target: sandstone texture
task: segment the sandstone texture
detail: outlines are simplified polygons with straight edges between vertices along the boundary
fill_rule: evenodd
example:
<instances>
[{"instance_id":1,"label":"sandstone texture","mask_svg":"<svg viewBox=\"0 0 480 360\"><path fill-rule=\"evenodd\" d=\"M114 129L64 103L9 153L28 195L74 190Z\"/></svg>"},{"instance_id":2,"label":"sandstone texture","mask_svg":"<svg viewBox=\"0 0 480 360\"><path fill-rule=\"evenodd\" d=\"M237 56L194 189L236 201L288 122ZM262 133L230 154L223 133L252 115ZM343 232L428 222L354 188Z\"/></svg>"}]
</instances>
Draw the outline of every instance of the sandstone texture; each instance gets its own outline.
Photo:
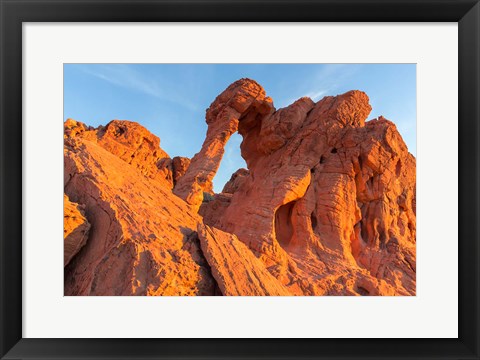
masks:
<instances>
[{"instance_id":1,"label":"sandstone texture","mask_svg":"<svg viewBox=\"0 0 480 360\"><path fill-rule=\"evenodd\" d=\"M181 157L177 156L172 159L172 173L174 186L180 179L180 178L184 176L190 164L190 159L186 157Z\"/></svg>"},{"instance_id":2,"label":"sandstone texture","mask_svg":"<svg viewBox=\"0 0 480 360\"><path fill-rule=\"evenodd\" d=\"M272 276L265 267L263 263L241 242L233 235L205 225L199 225L198 230L198 234L203 252L212 269L212 273L223 295L232 296L274 296L291 295L282 285L279 281Z\"/></svg>"},{"instance_id":3,"label":"sandstone texture","mask_svg":"<svg viewBox=\"0 0 480 360\"><path fill-rule=\"evenodd\" d=\"M253 81L240 80L230 85L222 94L220 94L206 111L206 119L208 128L205 140L199 153L194 156L184 176L175 184L174 193L198 210L202 203L205 193L213 193L212 180L218 169L224 153L224 148L231 135L237 131L239 122L250 114L254 115L268 113L273 109L272 100L265 95L265 91L260 85Z\"/></svg>"},{"instance_id":4,"label":"sandstone texture","mask_svg":"<svg viewBox=\"0 0 480 360\"><path fill-rule=\"evenodd\" d=\"M242 169L238 169L234 174L233 173L230 179L225 185L222 191L222 193L227 194L231 194L235 193L242 184L245 181L249 174L249 171L246 169L240 168Z\"/></svg>"},{"instance_id":5,"label":"sandstone texture","mask_svg":"<svg viewBox=\"0 0 480 360\"><path fill-rule=\"evenodd\" d=\"M106 148L95 137L66 136L64 153L65 169L65 192L71 200L84 206L85 214L91 225L90 233L86 244L65 269L65 295L208 295L214 293L216 284L201 250L195 230L202 219L185 202L173 194L169 182L154 169L156 159L143 155L144 162L130 162L131 156L115 156L110 143ZM159 147L156 154L164 154ZM83 124L78 123L77 127L84 128ZM144 141L142 136L136 143ZM128 128L132 123L125 123Z\"/></svg>"},{"instance_id":6,"label":"sandstone texture","mask_svg":"<svg viewBox=\"0 0 480 360\"><path fill-rule=\"evenodd\" d=\"M382 117L367 121L371 108L367 94L355 90L336 96L328 96L315 103L310 98L302 98L287 107L276 110L262 87L251 79L241 79L231 85L215 99L206 112L207 132L202 148L192 159L170 156L160 148L160 140L137 123L115 120L103 127L94 128L70 119L65 122L65 172L65 219L71 208L79 211L78 224L69 225L68 230L76 226L91 227L80 241L77 235L69 241L77 247L65 246L65 295L322 295L416 295L416 160L409 152L394 123ZM218 169L229 137L237 131L242 135L241 153L249 168L236 171L220 194L214 194L212 181Z\"/></svg>"},{"instance_id":7,"label":"sandstone texture","mask_svg":"<svg viewBox=\"0 0 480 360\"><path fill-rule=\"evenodd\" d=\"M121 159L134 167L141 173L147 177L154 179L161 180L173 186L172 161L166 152L160 148L160 139L139 124L129 121L114 120L110 122L105 126L101 126L97 128L93 128L69 118L65 123L65 136L69 138L84 139L97 144L107 151Z\"/></svg>"},{"instance_id":8,"label":"sandstone texture","mask_svg":"<svg viewBox=\"0 0 480 360\"><path fill-rule=\"evenodd\" d=\"M251 113L247 123L239 122L238 130L244 139L241 146L242 154L249 168L239 185L227 184L228 190L236 189L227 204L219 207L217 199L205 206L217 206L222 210L216 214L203 209L206 222L235 235L262 259L271 272L293 293L315 295L347 295L351 294L386 295L410 295L415 293L415 158L410 154L394 124L383 118L365 121L371 109L367 95L359 90L334 97L329 96L316 103L308 98L302 98L286 108L260 115Z\"/></svg>"},{"instance_id":9,"label":"sandstone texture","mask_svg":"<svg viewBox=\"0 0 480 360\"><path fill-rule=\"evenodd\" d=\"M90 229L90 225L85 217L84 208L70 201L67 195L64 194L64 266L66 266L70 261L86 243Z\"/></svg>"}]
</instances>

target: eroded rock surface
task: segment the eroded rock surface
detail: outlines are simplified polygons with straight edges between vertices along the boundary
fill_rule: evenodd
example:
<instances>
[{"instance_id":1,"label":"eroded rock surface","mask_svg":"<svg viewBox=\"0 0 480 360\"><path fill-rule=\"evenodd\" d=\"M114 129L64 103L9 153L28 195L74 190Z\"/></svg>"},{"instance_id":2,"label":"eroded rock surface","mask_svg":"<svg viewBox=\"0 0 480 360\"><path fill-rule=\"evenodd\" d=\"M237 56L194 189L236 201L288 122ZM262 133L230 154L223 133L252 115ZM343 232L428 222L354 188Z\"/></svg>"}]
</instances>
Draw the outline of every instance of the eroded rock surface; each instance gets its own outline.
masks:
<instances>
[{"instance_id":1,"label":"eroded rock surface","mask_svg":"<svg viewBox=\"0 0 480 360\"><path fill-rule=\"evenodd\" d=\"M223 295L234 296L280 296L291 295L280 282L271 275L260 260L255 257L248 247L238 240L236 236L205 225L199 225L198 230L198 234L203 252L212 269L212 273Z\"/></svg>"},{"instance_id":2,"label":"eroded rock surface","mask_svg":"<svg viewBox=\"0 0 480 360\"><path fill-rule=\"evenodd\" d=\"M382 117L366 121L371 109L367 95L359 90L336 96L328 96L315 103L310 98L302 98L285 108L276 110L262 87L253 80L241 79L231 85L215 99L206 114L208 129L202 149L191 159L178 157L171 159L160 147L160 140L136 123L116 120L95 129L73 120L65 122L65 192L71 201L84 206L84 215L91 227L86 243L65 268L65 295L319 295L414 295L416 291L416 191L415 159L409 152L393 122ZM212 180L219 166L227 140L237 130L242 136L241 153L249 168L237 170L220 194L213 194Z\"/></svg>"},{"instance_id":3,"label":"eroded rock surface","mask_svg":"<svg viewBox=\"0 0 480 360\"><path fill-rule=\"evenodd\" d=\"M185 174L175 185L174 192L197 210L202 203L205 193L213 193L212 180L218 169L224 153L224 147L231 135L236 132L240 121L252 122L251 115L270 113L273 109L271 98L266 97L264 89L254 81L246 79L242 79L233 83L221 94L215 100L206 111L206 119L208 128L205 140L199 153L194 156Z\"/></svg>"},{"instance_id":4,"label":"eroded rock surface","mask_svg":"<svg viewBox=\"0 0 480 360\"><path fill-rule=\"evenodd\" d=\"M231 194L235 193L249 175L249 171L246 169L240 168L242 169L238 169L234 174L233 173L230 179L225 185L222 191L222 193Z\"/></svg>"},{"instance_id":5,"label":"eroded rock surface","mask_svg":"<svg viewBox=\"0 0 480 360\"><path fill-rule=\"evenodd\" d=\"M85 206L85 214L91 225L90 233L86 244L65 269L65 295L214 295L216 286L210 268L203 255L195 231L202 218L183 201L172 193L170 184L145 164L155 164L155 159L145 158L149 161L144 164L126 162L121 156L114 155L111 147L104 148L95 135L92 139L82 136L73 136L66 134L64 156L65 162L65 192L71 200ZM131 124L125 123L127 130ZM158 155L162 149L156 149Z\"/></svg>"},{"instance_id":6,"label":"eroded rock surface","mask_svg":"<svg viewBox=\"0 0 480 360\"><path fill-rule=\"evenodd\" d=\"M90 227L89 221L85 218L84 207L70 201L67 195L64 194L64 265L65 267L86 243Z\"/></svg>"},{"instance_id":7,"label":"eroded rock surface","mask_svg":"<svg viewBox=\"0 0 480 360\"><path fill-rule=\"evenodd\" d=\"M358 294L363 295L415 295L415 158L410 154L394 124L383 118L365 121L371 109L366 93L351 91L335 97L329 96L316 103L307 98L302 98L286 108L270 113L249 114L251 121L239 123L239 133L244 137L240 149L249 169L234 186L235 179L226 185L226 197L217 195L213 201L203 205L201 211L206 222L236 236L261 258L274 276L295 294L324 295Z\"/></svg>"},{"instance_id":8,"label":"eroded rock surface","mask_svg":"<svg viewBox=\"0 0 480 360\"><path fill-rule=\"evenodd\" d=\"M160 148L160 139L142 126L134 122L123 120L113 120L105 126L101 126L94 128L69 118L64 124L66 139L81 138L97 144L106 150L134 167L146 177L162 181L173 187L172 161L166 152Z\"/></svg>"},{"instance_id":9,"label":"eroded rock surface","mask_svg":"<svg viewBox=\"0 0 480 360\"><path fill-rule=\"evenodd\" d=\"M185 157L181 157L177 156L172 159L172 170L174 186L180 179L180 178L184 176L189 166L191 161L189 158Z\"/></svg>"}]
</instances>

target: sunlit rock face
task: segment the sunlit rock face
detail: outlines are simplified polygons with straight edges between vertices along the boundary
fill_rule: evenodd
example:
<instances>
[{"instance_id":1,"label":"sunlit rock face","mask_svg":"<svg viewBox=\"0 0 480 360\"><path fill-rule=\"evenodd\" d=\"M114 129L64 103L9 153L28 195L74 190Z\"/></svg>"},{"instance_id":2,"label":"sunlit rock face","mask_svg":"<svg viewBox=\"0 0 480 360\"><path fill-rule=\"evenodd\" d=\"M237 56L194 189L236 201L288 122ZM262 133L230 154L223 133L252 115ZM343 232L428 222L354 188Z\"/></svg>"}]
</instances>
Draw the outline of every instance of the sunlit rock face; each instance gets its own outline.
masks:
<instances>
[{"instance_id":1,"label":"sunlit rock face","mask_svg":"<svg viewBox=\"0 0 480 360\"><path fill-rule=\"evenodd\" d=\"M78 122L65 137L64 155L65 169L64 189L71 201L82 204L85 215L91 225L87 242L65 268L65 295L209 295L215 293L216 283L201 250L196 231L202 219L190 206L171 192L172 184L163 171L156 169L158 157L168 156L159 148L158 137L152 145L149 139L155 140L147 130L134 123L119 122L127 135L131 130L135 138L126 144L115 135L100 138L103 128L80 131L75 128L83 129L84 125ZM131 154L139 159L133 162Z\"/></svg>"},{"instance_id":2,"label":"sunlit rock face","mask_svg":"<svg viewBox=\"0 0 480 360\"><path fill-rule=\"evenodd\" d=\"M371 109L367 95L359 91L351 91L339 96L327 97L316 103L308 98L301 98L288 107L267 113L249 113L248 120L239 122L238 131L244 137L240 149L249 169L234 175L223 192L201 208L206 222L235 235L262 259L271 272L296 294L335 294L406 295L415 293L415 158L410 154L394 124L383 118L366 121Z\"/></svg>"},{"instance_id":3,"label":"sunlit rock face","mask_svg":"<svg viewBox=\"0 0 480 360\"><path fill-rule=\"evenodd\" d=\"M205 193L213 194L213 186L212 181L220 165L225 146L231 135L237 131L240 122L251 121L251 116L259 116L273 112L272 100L266 96L264 89L255 81L247 79L241 79L232 84L221 94L215 100L206 111L206 119L208 128L205 140L199 153L194 156L185 174L175 185L174 192L189 204L198 209L202 203Z\"/></svg>"},{"instance_id":4,"label":"sunlit rock face","mask_svg":"<svg viewBox=\"0 0 480 360\"><path fill-rule=\"evenodd\" d=\"M85 215L83 207L70 201L67 195L64 194L64 265L65 267L86 243L90 229L90 225L85 217Z\"/></svg>"},{"instance_id":5,"label":"sunlit rock face","mask_svg":"<svg viewBox=\"0 0 480 360\"><path fill-rule=\"evenodd\" d=\"M206 113L207 133L203 146L192 159L176 157L172 159L160 148L160 140L135 122L115 121L95 129L73 120L65 121L65 192L69 200L81 206L86 224L90 225L87 238L65 268L65 295L414 295L416 290L416 230L415 159L409 152L393 122L380 118L366 121L371 109L367 94L356 90L337 96L327 96L316 103L304 97L285 108L276 110L262 87L251 79L241 79L231 85L215 99ZM241 153L249 168L237 170L220 194L213 194L212 180L220 164L228 138L237 131L242 135Z\"/></svg>"}]
</instances>

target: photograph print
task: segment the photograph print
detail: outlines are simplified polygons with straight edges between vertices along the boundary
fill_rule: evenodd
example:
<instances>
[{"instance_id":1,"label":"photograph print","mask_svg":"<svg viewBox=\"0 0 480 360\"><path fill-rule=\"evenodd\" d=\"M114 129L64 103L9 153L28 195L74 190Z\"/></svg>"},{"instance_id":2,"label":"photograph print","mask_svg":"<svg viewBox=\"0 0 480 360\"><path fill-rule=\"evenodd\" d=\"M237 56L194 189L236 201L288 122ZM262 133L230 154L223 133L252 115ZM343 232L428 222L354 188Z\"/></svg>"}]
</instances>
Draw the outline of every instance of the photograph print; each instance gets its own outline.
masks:
<instances>
[{"instance_id":1,"label":"photograph print","mask_svg":"<svg viewBox=\"0 0 480 360\"><path fill-rule=\"evenodd\" d=\"M81 64L64 64L64 296L416 296L416 64Z\"/></svg>"}]
</instances>

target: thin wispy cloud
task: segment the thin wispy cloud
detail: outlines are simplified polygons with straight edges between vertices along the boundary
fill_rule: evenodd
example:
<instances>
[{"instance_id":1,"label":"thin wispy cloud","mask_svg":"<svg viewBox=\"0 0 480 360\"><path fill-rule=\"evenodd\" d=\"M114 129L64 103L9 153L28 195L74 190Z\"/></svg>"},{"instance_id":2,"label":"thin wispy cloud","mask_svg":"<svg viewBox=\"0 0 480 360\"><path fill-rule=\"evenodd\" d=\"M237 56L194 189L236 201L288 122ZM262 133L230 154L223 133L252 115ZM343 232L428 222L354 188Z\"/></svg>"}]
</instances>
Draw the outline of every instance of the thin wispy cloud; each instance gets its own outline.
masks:
<instances>
[{"instance_id":1,"label":"thin wispy cloud","mask_svg":"<svg viewBox=\"0 0 480 360\"><path fill-rule=\"evenodd\" d=\"M65 79L65 118L72 117L82 121L88 121L89 125L97 126L115 118L128 119L139 122L161 139L161 146L172 156L193 156L201 147L207 127L205 120L205 110L215 98L232 82L244 76L258 81L272 98L277 109L287 106L304 95L317 102L325 96L333 96L355 89L366 91L373 109L369 119L383 115L396 123L411 152L415 153L416 95L415 88L416 76L415 65L371 64L320 64L143 64L68 64L64 65ZM233 172L241 167L246 167L238 149L242 138L233 135L226 147L224 159L214 181L215 188L220 191Z\"/></svg>"},{"instance_id":2,"label":"thin wispy cloud","mask_svg":"<svg viewBox=\"0 0 480 360\"><path fill-rule=\"evenodd\" d=\"M358 72L361 66L360 64L327 64L321 66L320 70L310 76L309 80L300 85L299 88L294 91L295 96L289 99L288 104L292 103L299 98L305 96L310 98L316 102L328 95L336 95L335 91L348 81L354 74Z\"/></svg>"},{"instance_id":3,"label":"thin wispy cloud","mask_svg":"<svg viewBox=\"0 0 480 360\"><path fill-rule=\"evenodd\" d=\"M132 91L145 94L161 100L175 103L196 111L196 106L187 99L181 96L179 89L173 84L167 84L156 78L148 78L142 73L136 70L132 65L122 64L112 64L96 65L81 65L80 69L85 73L105 81L116 86Z\"/></svg>"},{"instance_id":4,"label":"thin wispy cloud","mask_svg":"<svg viewBox=\"0 0 480 360\"><path fill-rule=\"evenodd\" d=\"M306 96L310 98L315 101L317 101L321 99L321 98L327 94L327 90L321 90L314 92L310 92L305 95Z\"/></svg>"}]
</instances>

